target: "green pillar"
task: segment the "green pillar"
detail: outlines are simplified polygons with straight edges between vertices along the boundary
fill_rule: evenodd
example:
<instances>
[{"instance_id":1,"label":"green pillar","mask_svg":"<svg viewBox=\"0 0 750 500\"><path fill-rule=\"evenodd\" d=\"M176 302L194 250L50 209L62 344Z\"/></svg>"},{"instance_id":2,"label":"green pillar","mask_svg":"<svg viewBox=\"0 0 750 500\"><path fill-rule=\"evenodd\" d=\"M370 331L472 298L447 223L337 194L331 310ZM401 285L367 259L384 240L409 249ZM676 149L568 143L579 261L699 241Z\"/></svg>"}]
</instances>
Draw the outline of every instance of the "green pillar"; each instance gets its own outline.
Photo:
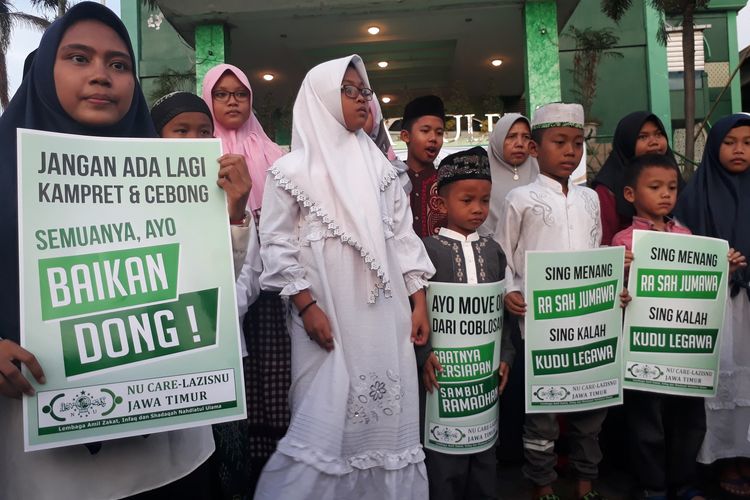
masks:
<instances>
[{"instance_id":1,"label":"green pillar","mask_svg":"<svg viewBox=\"0 0 750 500\"><path fill-rule=\"evenodd\" d=\"M198 96L202 91L202 85L205 74L213 67L219 64L226 62L229 45L228 29L222 24L206 24L197 26L195 30L196 83Z\"/></svg>"},{"instance_id":2,"label":"green pillar","mask_svg":"<svg viewBox=\"0 0 750 500\"><path fill-rule=\"evenodd\" d=\"M737 28L737 11L728 11L727 14L728 55L729 69L730 73L736 69L739 64L738 31ZM742 111L741 92L741 85L740 72L738 71L735 75L730 84L731 106L732 113L738 113Z\"/></svg>"},{"instance_id":3,"label":"green pillar","mask_svg":"<svg viewBox=\"0 0 750 500\"><path fill-rule=\"evenodd\" d=\"M662 14L653 8L648 1L644 4L644 22L646 31L647 68L648 82L649 110L662 120L671 143L672 136L669 79L666 47L658 42L657 35Z\"/></svg>"},{"instance_id":4,"label":"green pillar","mask_svg":"<svg viewBox=\"0 0 750 500\"><path fill-rule=\"evenodd\" d=\"M557 9L555 0L530 0L525 3L524 10L525 36L526 45L525 50L526 101L527 105L527 115L531 118L533 112L538 106L551 102L557 102L561 100L559 45L557 26Z\"/></svg>"},{"instance_id":5,"label":"green pillar","mask_svg":"<svg viewBox=\"0 0 750 500\"><path fill-rule=\"evenodd\" d=\"M132 2L121 2L120 11L121 18L127 29L130 37L133 48L135 60L135 71L137 76L139 73L139 65L141 57L141 38L140 27L141 1L136 1Z\"/></svg>"}]
</instances>

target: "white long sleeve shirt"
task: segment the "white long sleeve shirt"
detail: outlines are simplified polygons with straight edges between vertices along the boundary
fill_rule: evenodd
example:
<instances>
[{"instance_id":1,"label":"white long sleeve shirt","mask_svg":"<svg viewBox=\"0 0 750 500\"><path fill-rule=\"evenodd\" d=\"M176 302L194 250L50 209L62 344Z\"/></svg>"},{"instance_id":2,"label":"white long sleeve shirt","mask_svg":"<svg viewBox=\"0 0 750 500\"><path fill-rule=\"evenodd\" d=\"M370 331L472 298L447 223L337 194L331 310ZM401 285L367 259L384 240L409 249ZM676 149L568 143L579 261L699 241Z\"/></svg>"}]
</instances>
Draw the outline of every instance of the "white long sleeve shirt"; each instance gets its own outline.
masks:
<instances>
[{"instance_id":1,"label":"white long sleeve shirt","mask_svg":"<svg viewBox=\"0 0 750 500\"><path fill-rule=\"evenodd\" d=\"M567 197L563 192L559 182L541 173L533 182L510 191L506 198L503 212L504 216L500 223L499 241L507 257L506 284L506 292L518 291L524 294L525 278L525 255L527 250L555 250L566 251L599 248L602 235L598 197L594 191L586 187L578 186L569 181Z\"/></svg>"}]
</instances>

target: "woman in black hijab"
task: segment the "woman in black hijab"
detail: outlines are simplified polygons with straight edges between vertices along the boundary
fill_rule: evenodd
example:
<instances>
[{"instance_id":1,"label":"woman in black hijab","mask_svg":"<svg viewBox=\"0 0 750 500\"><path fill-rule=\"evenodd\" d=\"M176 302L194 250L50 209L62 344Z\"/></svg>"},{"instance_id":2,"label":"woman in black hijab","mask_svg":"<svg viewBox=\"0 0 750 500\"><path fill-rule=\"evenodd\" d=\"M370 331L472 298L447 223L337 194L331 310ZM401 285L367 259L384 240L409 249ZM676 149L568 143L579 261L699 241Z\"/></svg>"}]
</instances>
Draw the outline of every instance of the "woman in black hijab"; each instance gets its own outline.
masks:
<instances>
[{"instance_id":1,"label":"woman in black hijab","mask_svg":"<svg viewBox=\"0 0 750 500\"><path fill-rule=\"evenodd\" d=\"M592 186L599 196L602 222L602 245L610 245L614 235L632 224L632 218L635 214L633 207L623 196L625 169L633 158L647 154L667 154L671 157L672 153L669 147L665 129L660 119L654 114L644 111L638 111L625 116L618 124L615 130L613 142L613 149L602 168L593 181Z\"/></svg>"},{"instance_id":2,"label":"woman in black hijab","mask_svg":"<svg viewBox=\"0 0 750 500\"><path fill-rule=\"evenodd\" d=\"M119 498L160 487L188 474L205 461L214 449L210 428L206 427L122 439L99 446L74 446L25 453L23 445L23 415L21 401L12 398L34 391L16 366L18 362L26 364L39 383L44 383L43 372L31 354L19 347L19 279L16 138L17 128L106 137L157 137L134 71L134 56L126 28L115 14L98 3L83 2L73 7L47 29L19 89L0 120L0 208L2 212L0 219L0 252L3 288L0 294L0 352L0 498L77 498L82 499ZM187 487L188 495L165 493L161 497L196 498L197 486ZM56 217L54 207L47 212L51 225Z\"/></svg>"},{"instance_id":3,"label":"woman in black hijab","mask_svg":"<svg viewBox=\"0 0 750 500\"><path fill-rule=\"evenodd\" d=\"M750 425L750 287L750 272L746 266L735 272L730 279L730 296L727 300L725 320L720 336L720 370L716 397L706 399L706 435L697 461L704 463L720 461L719 478L721 488L726 492L741 496L750 496L750 443L747 438ZM729 245L746 256L750 255L750 114L734 114L718 120L710 131L701 164L679 197L674 215L695 234L728 240Z\"/></svg>"}]
</instances>

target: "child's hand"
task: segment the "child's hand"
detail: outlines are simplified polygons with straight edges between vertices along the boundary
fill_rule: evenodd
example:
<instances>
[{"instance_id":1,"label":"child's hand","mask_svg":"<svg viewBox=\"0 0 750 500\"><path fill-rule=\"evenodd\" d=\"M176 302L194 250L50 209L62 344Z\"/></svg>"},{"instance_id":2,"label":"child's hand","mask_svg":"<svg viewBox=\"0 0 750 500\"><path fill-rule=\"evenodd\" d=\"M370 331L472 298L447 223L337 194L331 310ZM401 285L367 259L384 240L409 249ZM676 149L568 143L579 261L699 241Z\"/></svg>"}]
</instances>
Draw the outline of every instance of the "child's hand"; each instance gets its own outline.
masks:
<instances>
[{"instance_id":1,"label":"child's hand","mask_svg":"<svg viewBox=\"0 0 750 500\"><path fill-rule=\"evenodd\" d=\"M333 338L328 318L321 308L316 304L312 304L305 312L302 317L304 328L311 340L313 340L322 348L329 352L334 349Z\"/></svg>"},{"instance_id":2,"label":"child's hand","mask_svg":"<svg viewBox=\"0 0 750 500\"><path fill-rule=\"evenodd\" d=\"M219 167L217 184L226 192L229 216L231 220L240 220L244 218L248 199L252 186L252 181L248 172L244 157L236 154L225 154L218 159Z\"/></svg>"},{"instance_id":3,"label":"child's hand","mask_svg":"<svg viewBox=\"0 0 750 500\"><path fill-rule=\"evenodd\" d=\"M623 290L620 295L621 304L621 308L626 308L629 303L632 299L627 288L623 288Z\"/></svg>"},{"instance_id":4,"label":"child's hand","mask_svg":"<svg viewBox=\"0 0 750 500\"><path fill-rule=\"evenodd\" d=\"M508 381L508 377L510 369L509 365L505 362L501 362L499 368L498 372L500 377L500 383L498 389L498 394L501 395L506 387Z\"/></svg>"},{"instance_id":5,"label":"child's hand","mask_svg":"<svg viewBox=\"0 0 750 500\"><path fill-rule=\"evenodd\" d=\"M625 250L624 264L626 270L629 268L634 258L633 255L632 251L628 250Z\"/></svg>"},{"instance_id":6,"label":"child's hand","mask_svg":"<svg viewBox=\"0 0 750 500\"><path fill-rule=\"evenodd\" d=\"M436 373L442 373L443 369L434 352L431 352L424 365L422 377L425 388L428 392L432 393L433 389L439 388L439 384L437 381Z\"/></svg>"},{"instance_id":7,"label":"child's hand","mask_svg":"<svg viewBox=\"0 0 750 500\"><path fill-rule=\"evenodd\" d=\"M0 340L0 393L6 397L19 398L23 393L29 396L34 396L35 392L28 380L22 374L17 363L21 363L27 366L38 383L43 384L46 382L43 370L33 354L24 349L14 342L7 340Z\"/></svg>"},{"instance_id":8,"label":"child's hand","mask_svg":"<svg viewBox=\"0 0 750 500\"><path fill-rule=\"evenodd\" d=\"M421 346L426 344L429 338L430 332L430 326L427 311L426 296L424 288L411 295L413 307L412 316L411 341L415 344Z\"/></svg>"},{"instance_id":9,"label":"child's hand","mask_svg":"<svg viewBox=\"0 0 750 500\"><path fill-rule=\"evenodd\" d=\"M734 248L730 248L727 255L729 264L729 273L732 274L736 271L741 268L747 267L746 257L742 255L738 250L737 252Z\"/></svg>"},{"instance_id":10,"label":"child's hand","mask_svg":"<svg viewBox=\"0 0 750 500\"><path fill-rule=\"evenodd\" d=\"M505 308L511 313L518 316L524 316L526 311L527 306L521 293L521 292L515 291L505 294L504 302Z\"/></svg>"}]
</instances>

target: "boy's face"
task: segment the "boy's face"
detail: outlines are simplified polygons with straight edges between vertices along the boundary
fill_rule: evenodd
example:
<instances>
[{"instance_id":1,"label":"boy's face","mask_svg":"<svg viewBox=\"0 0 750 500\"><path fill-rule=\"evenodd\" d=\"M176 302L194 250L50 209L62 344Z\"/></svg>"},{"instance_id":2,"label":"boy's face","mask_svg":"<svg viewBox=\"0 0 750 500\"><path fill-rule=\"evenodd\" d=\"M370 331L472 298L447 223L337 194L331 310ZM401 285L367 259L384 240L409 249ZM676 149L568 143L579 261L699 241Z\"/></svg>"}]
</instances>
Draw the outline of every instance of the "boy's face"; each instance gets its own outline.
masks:
<instances>
[{"instance_id":1,"label":"boy's face","mask_svg":"<svg viewBox=\"0 0 750 500\"><path fill-rule=\"evenodd\" d=\"M185 112L179 114L166 123L160 132L161 138L209 138L213 137L213 122L205 113L199 112Z\"/></svg>"},{"instance_id":2,"label":"boy's face","mask_svg":"<svg viewBox=\"0 0 750 500\"><path fill-rule=\"evenodd\" d=\"M582 130L574 127L552 127L543 131L540 143L531 142L531 154L537 158L540 170L544 174L566 185L569 177L577 167L582 158L584 137Z\"/></svg>"},{"instance_id":3,"label":"boy's face","mask_svg":"<svg viewBox=\"0 0 750 500\"><path fill-rule=\"evenodd\" d=\"M401 139L407 144L408 152L408 156L424 164L430 164L434 162L443 144L444 126L443 120L439 117L426 115L415 120L410 129L401 131Z\"/></svg>"},{"instance_id":4,"label":"boy's face","mask_svg":"<svg viewBox=\"0 0 750 500\"><path fill-rule=\"evenodd\" d=\"M647 154L665 154L668 147L667 139L658 126L653 121L646 121L641 128L638 135L635 146L635 158Z\"/></svg>"},{"instance_id":5,"label":"boy's face","mask_svg":"<svg viewBox=\"0 0 750 500\"><path fill-rule=\"evenodd\" d=\"M750 166L750 126L740 126L730 130L723 140L719 152L719 158L720 162L725 169L731 173L736 174L744 173Z\"/></svg>"},{"instance_id":6,"label":"boy's face","mask_svg":"<svg viewBox=\"0 0 750 500\"><path fill-rule=\"evenodd\" d=\"M467 179L454 182L444 187L439 198L439 210L447 215L447 228L466 236L476 231L487 218L492 185L490 181L477 179Z\"/></svg>"},{"instance_id":7,"label":"boy's face","mask_svg":"<svg viewBox=\"0 0 750 500\"><path fill-rule=\"evenodd\" d=\"M632 203L638 216L657 222L662 222L664 217L671 213L676 203L678 184L678 173L674 168L654 167L647 167L643 169L637 179L635 187L625 186L623 195L626 200Z\"/></svg>"},{"instance_id":8,"label":"boy's face","mask_svg":"<svg viewBox=\"0 0 750 500\"><path fill-rule=\"evenodd\" d=\"M131 106L135 85L131 59L127 46L114 30L99 21L91 20L82 20L69 27L63 36L57 51L53 72L57 97L64 111L77 122L92 127L115 125L126 115Z\"/></svg>"},{"instance_id":9,"label":"boy's face","mask_svg":"<svg viewBox=\"0 0 750 500\"><path fill-rule=\"evenodd\" d=\"M370 114L368 103L360 92L355 98L348 97L342 89L341 94L342 110L345 126L348 130L354 132L364 127ZM345 73L342 81L342 85L349 85L361 89L365 87L364 81L354 68L348 67Z\"/></svg>"},{"instance_id":10,"label":"boy's face","mask_svg":"<svg viewBox=\"0 0 750 500\"><path fill-rule=\"evenodd\" d=\"M238 130L249 118L252 111L251 93L232 72L228 71L217 81L212 91L212 104L214 116L217 122L227 129L232 130Z\"/></svg>"},{"instance_id":11,"label":"boy's face","mask_svg":"<svg viewBox=\"0 0 750 500\"><path fill-rule=\"evenodd\" d=\"M515 166L521 165L529 157L529 144L531 140L531 133L528 124L523 120L517 120L509 130L505 138L503 145L503 159L508 163Z\"/></svg>"}]
</instances>

